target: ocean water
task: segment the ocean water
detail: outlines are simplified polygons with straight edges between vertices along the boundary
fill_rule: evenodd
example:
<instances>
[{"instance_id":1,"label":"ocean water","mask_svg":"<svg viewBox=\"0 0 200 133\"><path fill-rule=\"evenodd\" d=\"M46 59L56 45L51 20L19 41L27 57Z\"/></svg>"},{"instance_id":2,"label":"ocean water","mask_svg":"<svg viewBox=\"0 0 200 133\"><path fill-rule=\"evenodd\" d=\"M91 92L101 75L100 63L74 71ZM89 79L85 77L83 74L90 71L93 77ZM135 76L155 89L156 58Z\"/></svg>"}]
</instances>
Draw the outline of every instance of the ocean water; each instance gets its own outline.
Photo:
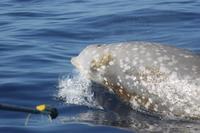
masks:
<instances>
[{"instance_id":1,"label":"ocean water","mask_svg":"<svg viewBox=\"0 0 200 133\"><path fill-rule=\"evenodd\" d=\"M71 57L75 56L89 44L100 44L117 42L138 41L143 41L163 43L182 48L188 49L196 53L200 53L200 1L196 0L147 0L143 1L139 0L103 0L99 1L91 0L59 0L55 1L43 0L0 0L0 103L4 103L13 104L30 107L34 107L39 104L47 104L57 108L59 112L58 118L50 122L47 116L36 115L32 115L27 126L24 125L27 115L23 113L9 112L0 110L0 132L5 133L23 133L46 132L50 133L57 132L70 132L77 133L81 132L94 133L117 133L140 132L200 132L200 121L169 120L165 120L157 118L148 114L133 111L128 107L124 105L114 96L107 92L101 91L102 87L93 85L88 81L80 76L70 62Z\"/></svg>"}]
</instances>

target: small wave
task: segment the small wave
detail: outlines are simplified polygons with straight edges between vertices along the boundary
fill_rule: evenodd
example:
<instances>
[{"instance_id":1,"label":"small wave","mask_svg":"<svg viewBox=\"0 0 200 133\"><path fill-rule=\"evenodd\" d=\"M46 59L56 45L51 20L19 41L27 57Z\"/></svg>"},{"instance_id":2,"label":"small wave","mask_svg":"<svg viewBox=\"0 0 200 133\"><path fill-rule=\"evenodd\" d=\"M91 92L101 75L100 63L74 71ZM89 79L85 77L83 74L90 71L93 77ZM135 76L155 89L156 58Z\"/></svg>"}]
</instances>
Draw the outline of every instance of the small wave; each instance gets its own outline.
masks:
<instances>
[{"instance_id":1,"label":"small wave","mask_svg":"<svg viewBox=\"0 0 200 133\"><path fill-rule=\"evenodd\" d=\"M58 93L58 97L62 99L65 103L69 104L82 105L94 108L100 108L100 107L95 100L94 95L93 91L92 93L91 83L90 81L77 74L78 75L70 76L65 76L59 80L59 84L58 86L59 90Z\"/></svg>"}]
</instances>

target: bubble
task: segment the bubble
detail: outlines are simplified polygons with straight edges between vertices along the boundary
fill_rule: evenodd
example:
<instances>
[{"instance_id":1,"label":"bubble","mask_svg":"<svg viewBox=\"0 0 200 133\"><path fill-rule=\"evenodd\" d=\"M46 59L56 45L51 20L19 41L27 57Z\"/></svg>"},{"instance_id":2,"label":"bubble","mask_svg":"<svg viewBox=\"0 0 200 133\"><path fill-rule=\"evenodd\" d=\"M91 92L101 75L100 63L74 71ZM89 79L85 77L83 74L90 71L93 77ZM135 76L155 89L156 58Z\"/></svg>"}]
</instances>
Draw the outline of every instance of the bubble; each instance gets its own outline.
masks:
<instances>
[{"instance_id":1,"label":"bubble","mask_svg":"<svg viewBox=\"0 0 200 133\"><path fill-rule=\"evenodd\" d=\"M61 98L65 103L69 104L84 105L90 107L96 108L100 108L100 107L95 101L93 91L92 93L91 83L90 81L86 79L79 75L74 75L73 77L65 76L59 80L58 91L57 97Z\"/></svg>"}]
</instances>

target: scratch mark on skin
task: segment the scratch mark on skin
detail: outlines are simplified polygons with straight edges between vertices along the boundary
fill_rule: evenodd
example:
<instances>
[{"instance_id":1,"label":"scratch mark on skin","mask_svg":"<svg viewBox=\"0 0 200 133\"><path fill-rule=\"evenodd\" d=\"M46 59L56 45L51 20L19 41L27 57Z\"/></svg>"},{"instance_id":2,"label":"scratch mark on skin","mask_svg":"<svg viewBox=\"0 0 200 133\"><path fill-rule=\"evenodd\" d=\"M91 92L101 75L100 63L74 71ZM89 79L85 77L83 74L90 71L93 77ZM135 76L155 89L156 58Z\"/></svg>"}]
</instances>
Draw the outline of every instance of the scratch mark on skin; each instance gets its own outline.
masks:
<instances>
[{"instance_id":1,"label":"scratch mark on skin","mask_svg":"<svg viewBox=\"0 0 200 133\"><path fill-rule=\"evenodd\" d=\"M130 93L126 91L126 90L122 85L118 84L116 85L111 82L108 79L103 81L104 86L108 87L106 88L111 88L114 92L117 95L124 101L128 103L129 102L131 101L129 100L135 100L139 106L140 105L142 108L146 108L151 111L156 112L157 112L156 106L157 107L152 101L152 100L144 96L141 96L134 92Z\"/></svg>"},{"instance_id":2,"label":"scratch mark on skin","mask_svg":"<svg viewBox=\"0 0 200 133\"><path fill-rule=\"evenodd\" d=\"M112 61L113 61L113 58L111 54L109 53L107 54L105 54L101 56L101 57L97 59L93 59L91 62L90 69L91 67L91 70L97 71L98 69L99 68L104 67L108 65L109 65L110 62L112 63L110 64L114 63L110 61Z\"/></svg>"}]
</instances>

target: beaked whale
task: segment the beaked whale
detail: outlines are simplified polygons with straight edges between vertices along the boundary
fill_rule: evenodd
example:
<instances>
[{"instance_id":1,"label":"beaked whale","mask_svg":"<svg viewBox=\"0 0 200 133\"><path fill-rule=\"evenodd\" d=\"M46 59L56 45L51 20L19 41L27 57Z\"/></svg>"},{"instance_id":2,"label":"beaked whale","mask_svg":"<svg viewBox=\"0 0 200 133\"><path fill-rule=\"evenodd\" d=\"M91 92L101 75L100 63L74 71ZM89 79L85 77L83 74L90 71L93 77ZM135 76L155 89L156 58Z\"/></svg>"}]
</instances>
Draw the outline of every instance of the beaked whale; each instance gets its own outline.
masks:
<instances>
[{"instance_id":1,"label":"beaked whale","mask_svg":"<svg viewBox=\"0 0 200 133\"><path fill-rule=\"evenodd\" d=\"M104 86L114 93L124 101L131 104L132 108L147 111L165 116L174 116L188 118L200 119L200 56L186 50L160 44L156 43L142 42L125 42L127 43L122 43L98 45L91 45L85 48L78 56L71 59L72 64L79 70L82 75L91 80Z\"/></svg>"}]
</instances>

